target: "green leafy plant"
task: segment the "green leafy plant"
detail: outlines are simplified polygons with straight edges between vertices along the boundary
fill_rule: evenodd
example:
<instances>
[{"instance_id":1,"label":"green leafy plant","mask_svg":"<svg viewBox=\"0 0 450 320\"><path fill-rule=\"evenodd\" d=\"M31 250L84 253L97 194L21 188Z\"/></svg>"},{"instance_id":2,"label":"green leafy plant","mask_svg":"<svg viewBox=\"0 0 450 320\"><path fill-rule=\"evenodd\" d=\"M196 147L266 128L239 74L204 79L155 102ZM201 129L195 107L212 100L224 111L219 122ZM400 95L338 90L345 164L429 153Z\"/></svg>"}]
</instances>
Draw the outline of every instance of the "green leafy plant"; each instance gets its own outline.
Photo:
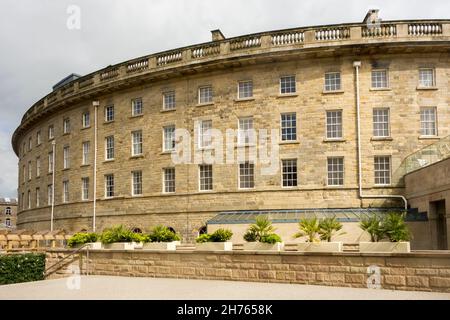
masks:
<instances>
[{"instance_id":1,"label":"green leafy plant","mask_svg":"<svg viewBox=\"0 0 450 320\"><path fill-rule=\"evenodd\" d=\"M274 233L275 229L272 225L272 223L267 217L261 216L262 217L257 217L255 223L250 226L247 230L243 237L247 242L254 242L259 241L257 242L271 243L280 242L282 241L280 237Z\"/></svg>"},{"instance_id":2,"label":"green leafy plant","mask_svg":"<svg viewBox=\"0 0 450 320\"><path fill-rule=\"evenodd\" d=\"M367 219L362 220L360 223L360 228L369 233L372 242L378 242L381 240L385 237L385 232L383 224L383 219L378 216L375 215Z\"/></svg>"},{"instance_id":3,"label":"green leafy plant","mask_svg":"<svg viewBox=\"0 0 450 320\"><path fill-rule=\"evenodd\" d=\"M120 242L144 242L147 240L146 236L138 233L134 233L131 229L127 228L121 225L106 229L105 229L100 236L100 239L103 244L115 243Z\"/></svg>"},{"instance_id":4,"label":"green leafy plant","mask_svg":"<svg viewBox=\"0 0 450 320\"><path fill-rule=\"evenodd\" d=\"M273 244L277 243L278 242L282 242L282 240L280 236L274 233L271 234L262 236L260 240L260 242L264 243Z\"/></svg>"},{"instance_id":5,"label":"green leafy plant","mask_svg":"<svg viewBox=\"0 0 450 320\"><path fill-rule=\"evenodd\" d=\"M198 243L211 242L225 242L230 240L233 234L231 230L227 229L221 229L223 228L217 230L211 234L203 234L196 238L196 242Z\"/></svg>"},{"instance_id":6,"label":"green leafy plant","mask_svg":"<svg viewBox=\"0 0 450 320\"><path fill-rule=\"evenodd\" d=\"M38 254L30 253L28 254L22 254L0 255L0 285L5 284L9 284L32 281L44 280L45 266L46 259L45 254L40 253Z\"/></svg>"},{"instance_id":7,"label":"green leafy plant","mask_svg":"<svg viewBox=\"0 0 450 320\"><path fill-rule=\"evenodd\" d=\"M181 240L181 237L177 234L165 226L161 225L156 225L151 231L149 235L149 238L151 242L168 242L177 241Z\"/></svg>"},{"instance_id":8,"label":"green leafy plant","mask_svg":"<svg viewBox=\"0 0 450 320\"><path fill-rule=\"evenodd\" d=\"M400 213L392 212L387 215L383 221L383 226L384 232L387 238L392 242L408 241L411 237L410 231L405 223L403 215Z\"/></svg>"},{"instance_id":9,"label":"green leafy plant","mask_svg":"<svg viewBox=\"0 0 450 320\"><path fill-rule=\"evenodd\" d=\"M196 238L196 240L197 243L201 243L210 242L210 236L212 235L208 234L203 234Z\"/></svg>"},{"instance_id":10,"label":"green leafy plant","mask_svg":"<svg viewBox=\"0 0 450 320\"><path fill-rule=\"evenodd\" d=\"M85 233L81 232L79 233L75 233L67 242L68 247L74 247L78 245L82 245L87 243L96 242L100 236L96 233Z\"/></svg>"},{"instance_id":11,"label":"green leafy plant","mask_svg":"<svg viewBox=\"0 0 450 320\"><path fill-rule=\"evenodd\" d=\"M319 231L318 231L321 240L326 240L324 241L330 242L332 238L336 233L342 229L343 225L338 221L337 221L335 217L331 217L323 219L319 222ZM341 235L346 233L342 232L338 234Z\"/></svg>"},{"instance_id":12,"label":"green leafy plant","mask_svg":"<svg viewBox=\"0 0 450 320\"><path fill-rule=\"evenodd\" d=\"M319 222L317 218L304 218L306 219L302 219L299 223L299 227L300 231L294 235L294 238L299 238L305 236L307 237L307 242L319 242L320 240L318 237L319 230L320 232Z\"/></svg>"}]
</instances>

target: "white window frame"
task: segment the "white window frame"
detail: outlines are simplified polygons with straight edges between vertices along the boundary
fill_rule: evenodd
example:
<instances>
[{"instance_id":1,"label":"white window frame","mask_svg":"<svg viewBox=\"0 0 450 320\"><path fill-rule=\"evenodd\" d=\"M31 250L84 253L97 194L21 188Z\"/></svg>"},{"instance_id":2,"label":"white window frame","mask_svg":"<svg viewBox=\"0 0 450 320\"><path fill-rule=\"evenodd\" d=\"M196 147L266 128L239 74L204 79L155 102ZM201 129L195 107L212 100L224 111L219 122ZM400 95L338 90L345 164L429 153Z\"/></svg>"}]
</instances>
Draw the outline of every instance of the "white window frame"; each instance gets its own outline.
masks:
<instances>
[{"instance_id":1,"label":"white window frame","mask_svg":"<svg viewBox=\"0 0 450 320\"><path fill-rule=\"evenodd\" d=\"M132 116L138 116L143 115L143 101L141 97L139 97L131 100L131 104Z\"/></svg>"},{"instance_id":2,"label":"white window frame","mask_svg":"<svg viewBox=\"0 0 450 320\"><path fill-rule=\"evenodd\" d=\"M168 167L163 169L163 193L175 193L176 191L176 172L174 167ZM172 179L166 179L167 177L168 170L172 171L173 173L173 177L171 176L170 178ZM173 190L168 188L171 188L173 185Z\"/></svg>"},{"instance_id":3,"label":"white window frame","mask_svg":"<svg viewBox=\"0 0 450 320\"><path fill-rule=\"evenodd\" d=\"M281 113L280 116L280 126L281 142L297 141L297 121L296 112L289 112L285 113ZM283 119L283 117L291 117L288 119ZM287 132L283 132L284 129Z\"/></svg>"},{"instance_id":4,"label":"white window frame","mask_svg":"<svg viewBox=\"0 0 450 320\"><path fill-rule=\"evenodd\" d=\"M247 161L246 162L242 162L238 164L238 189L254 189L255 187L255 166L253 162ZM241 165L249 165L249 167L247 168L243 168L243 170L246 170L245 174L241 175ZM241 185L242 179L244 177L251 177L251 181L242 181L244 182L244 186ZM250 169L252 172L252 174L249 173Z\"/></svg>"},{"instance_id":5,"label":"white window frame","mask_svg":"<svg viewBox=\"0 0 450 320\"><path fill-rule=\"evenodd\" d=\"M206 85L208 86L200 86L198 89L198 104L206 104L213 103L213 89L211 85ZM206 89L208 94L204 94L207 93L202 91ZM207 100L205 99L208 98Z\"/></svg>"},{"instance_id":6,"label":"white window frame","mask_svg":"<svg viewBox=\"0 0 450 320\"><path fill-rule=\"evenodd\" d=\"M82 165L88 165L90 161L89 157L90 153L90 141L86 141L82 142Z\"/></svg>"},{"instance_id":7,"label":"white window frame","mask_svg":"<svg viewBox=\"0 0 450 320\"><path fill-rule=\"evenodd\" d=\"M64 146L63 151L63 169L69 169L70 167L70 147L68 146Z\"/></svg>"},{"instance_id":8,"label":"white window frame","mask_svg":"<svg viewBox=\"0 0 450 320\"><path fill-rule=\"evenodd\" d=\"M6 218L5 221L5 226L7 227L11 227L12 226L11 221L11 219L10 218Z\"/></svg>"},{"instance_id":9,"label":"white window frame","mask_svg":"<svg viewBox=\"0 0 450 320\"><path fill-rule=\"evenodd\" d=\"M28 180L30 181L32 178L32 162L30 161L28 161Z\"/></svg>"},{"instance_id":10,"label":"white window frame","mask_svg":"<svg viewBox=\"0 0 450 320\"><path fill-rule=\"evenodd\" d=\"M52 195L53 191L53 185L51 184L50 183L47 187L47 204L50 205L52 204L53 194Z\"/></svg>"},{"instance_id":11,"label":"white window frame","mask_svg":"<svg viewBox=\"0 0 450 320\"><path fill-rule=\"evenodd\" d=\"M388 89L390 86L389 76L389 72L388 68L375 68L377 69L372 69L371 74L371 89ZM385 86L381 86L380 83L381 85L383 81L378 81L383 78L376 76L375 75L375 74L384 72L385 74ZM375 83L375 87L374 85Z\"/></svg>"},{"instance_id":12,"label":"white window frame","mask_svg":"<svg viewBox=\"0 0 450 320\"><path fill-rule=\"evenodd\" d=\"M298 160L295 158L290 158L288 159L282 159L281 162L281 184L282 188L296 188L298 185ZM293 171L286 171L285 173L285 167L288 168L293 168L292 162L296 163L295 164L295 172ZM289 165L284 166L286 165L285 164L289 163ZM289 182L293 182L291 184L291 186ZM292 175L292 177L289 176Z\"/></svg>"},{"instance_id":13,"label":"white window frame","mask_svg":"<svg viewBox=\"0 0 450 320\"><path fill-rule=\"evenodd\" d=\"M68 203L69 201L70 196L69 193L69 180L64 180L63 183L63 193L62 191L63 197L63 203Z\"/></svg>"},{"instance_id":14,"label":"white window frame","mask_svg":"<svg viewBox=\"0 0 450 320\"><path fill-rule=\"evenodd\" d=\"M326 129L326 140L342 140L343 138L343 110L341 109L336 109L334 110L326 110L325 117L326 117L325 122L326 126L325 131ZM329 114L334 114L334 116L330 117L329 118ZM333 122L329 122L329 120L336 120ZM337 114L340 114L340 117L337 116ZM337 119L340 119L340 122L337 121ZM340 135L337 134L340 133Z\"/></svg>"},{"instance_id":15,"label":"white window frame","mask_svg":"<svg viewBox=\"0 0 450 320\"><path fill-rule=\"evenodd\" d=\"M108 198L113 198L115 195L115 187L114 174L107 174L104 176L105 192L105 198L110 199Z\"/></svg>"},{"instance_id":16,"label":"white window frame","mask_svg":"<svg viewBox=\"0 0 450 320\"><path fill-rule=\"evenodd\" d=\"M331 92L342 91L342 79L341 72L339 71L335 71L331 72L326 72L324 75L324 91L327 92Z\"/></svg>"},{"instance_id":17,"label":"white window frame","mask_svg":"<svg viewBox=\"0 0 450 320\"><path fill-rule=\"evenodd\" d=\"M48 173L52 173L53 171L53 151L50 151L48 154Z\"/></svg>"},{"instance_id":18,"label":"white window frame","mask_svg":"<svg viewBox=\"0 0 450 320\"><path fill-rule=\"evenodd\" d=\"M36 177L40 177L41 165L40 157L37 157L36 160Z\"/></svg>"},{"instance_id":19,"label":"white window frame","mask_svg":"<svg viewBox=\"0 0 450 320\"><path fill-rule=\"evenodd\" d=\"M82 127L85 128L89 128L90 126L90 113L89 111L82 113Z\"/></svg>"},{"instance_id":20,"label":"white window frame","mask_svg":"<svg viewBox=\"0 0 450 320\"><path fill-rule=\"evenodd\" d=\"M387 186L391 185L391 172L392 168L391 161L391 156L381 155L376 155L378 156L374 156L374 185L379 186ZM383 161L387 159L387 170L384 166L384 168L380 168L381 165L386 166L386 162L382 163L378 162L377 164L377 160L380 160L383 159ZM382 181L384 182L379 182Z\"/></svg>"},{"instance_id":21,"label":"white window frame","mask_svg":"<svg viewBox=\"0 0 450 320\"><path fill-rule=\"evenodd\" d=\"M213 189L213 166L209 164L200 164L198 167L198 179L199 191L202 192L212 191ZM204 174L206 173L211 174L208 176ZM202 169L207 169L206 171Z\"/></svg>"},{"instance_id":22,"label":"white window frame","mask_svg":"<svg viewBox=\"0 0 450 320\"><path fill-rule=\"evenodd\" d=\"M40 189L38 186L35 191L35 203L36 207L40 207Z\"/></svg>"},{"instance_id":23,"label":"white window frame","mask_svg":"<svg viewBox=\"0 0 450 320\"><path fill-rule=\"evenodd\" d=\"M131 171L131 192L132 196L142 196L143 194L143 181L142 170Z\"/></svg>"},{"instance_id":24,"label":"white window frame","mask_svg":"<svg viewBox=\"0 0 450 320\"><path fill-rule=\"evenodd\" d=\"M252 145L255 143L254 126L254 120L252 116L248 117L242 117L238 119L238 145L241 146Z\"/></svg>"},{"instance_id":25,"label":"white window frame","mask_svg":"<svg viewBox=\"0 0 450 320\"><path fill-rule=\"evenodd\" d=\"M48 130L48 140L53 140L54 138L54 127L53 125L49 125Z\"/></svg>"},{"instance_id":26,"label":"white window frame","mask_svg":"<svg viewBox=\"0 0 450 320\"><path fill-rule=\"evenodd\" d=\"M175 132L176 128L175 125L168 125L163 127L163 152L171 152L175 150ZM170 129L171 132L171 136L168 135Z\"/></svg>"},{"instance_id":27,"label":"white window frame","mask_svg":"<svg viewBox=\"0 0 450 320\"><path fill-rule=\"evenodd\" d=\"M237 99L240 100L250 99L253 98L253 81L251 80L241 80L243 81L238 81L237 88Z\"/></svg>"},{"instance_id":28,"label":"white window frame","mask_svg":"<svg viewBox=\"0 0 450 320\"><path fill-rule=\"evenodd\" d=\"M70 118L64 118L63 121L63 134L67 134L71 132L70 122Z\"/></svg>"},{"instance_id":29,"label":"white window frame","mask_svg":"<svg viewBox=\"0 0 450 320\"><path fill-rule=\"evenodd\" d=\"M81 180L82 180L81 187L81 200L84 201L85 201L89 200L89 187L90 181L89 177L82 177Z\"/></svg>"},{"instance_id":30,"label":"white window frame","mask_svg":"<svg viewBox=\"0 0 450 320\"><path fill-rule=\"evenodd\" d=\"M32 191L28 190L27 195L27 208L30 209L31 209L31 192Z\"/></svg>"},{"instance_id":31,"label":"white window frame","mask_svg":"<svg viewBox=\"0 0 450 320\"><path fill-rule=\"evenodd\" d=\"M105 106L104 110L105 118L105 122L110 123L108 122L113 122L115 119L115 112L114 105L112 104Z\"/></svg>"},{"instance_id":32,"label":"white window frame","mask_svg":"<svg viewBox=\"0 0 450 320\"><path fill-rule=\"evenodd\" d=\"M41 130L37 131L36 136L36 145L38 146L40 145L42 141L41 140L41 131L39 131Z\"/></svg>"},{"instance_id":33,"label":"white window frame","mask_svg":"<svg viewBox=\"0 0 450 320\"><path fill-rule=\"evenodd\" d=\"M279 82L279 94L282 95L286 95L295 94L297 93L296 76L297 75L285 75L280 77ZM283 87L284 89L285 92L283 92ZM292 83L292 79L293 77L293 81ZM293 86L292 85L293 82ZM293 87L293 91L292 90Z\"/></svg>"},{"instance_id":34,"label":"white window frame","mask_svg":"<svg viewBox=\"0 0 450 320\"><path fill-rule=\"evenodd\" d=\"M390 137L391 132L390 127L390 109L388 108L374 108L373 111L372 122L373 120L373 137L378 138L385 138ZM378 112L386 112L386 114L381 114ZM381 129L380 126L384 126ZM385 134L386 132L387 130L387 134Z\"/></svg>"},{"instance_id":35,"label":"white window frame","mask_svg":"<svg viewBox=\"0 0 450 320\"><path fill-rule=\"evenodd\" d=\"M419 85L418 83L419 88L432 88L436 86L436 79L435 72L435 68L429 67L422 67L420 68L419 69ZM431 71L431 83L429 83L428 79L424 79L423 76L423 74L421 73L425 71Z\"/></svg>"},{"instance_id":36,"label":"white window frame","mask_svg":"<svg viewBox=\"0 0 450 320\"><path fill-rule=\"evenodd\" d=\"M139 156L143 154L143 137L142 130L136 130L131 132L131 140L132 148L131 152L132 156Z\"/></svg>"},{"instance_id":37,"label":"white window frame","mask_svg":"<svg viewBox=\"0 0 450 320\"><path fill-rule=\"evenodd\" d=\"M105 138L105 160L114 160L115 156L115 139L113 135L111 135L106 137Z\"/></svg>"},{"instance_id":38,"label":"white window frame","mask_svg":"<svg viewBox=\"0 0 450 320\"><path fill-rule=\"evenodd\" d=\"M344 157L340 156L333 156L327 158L327 186L336 187L340 187L344 185L345 181L345 164ZM342 170L332 170L330 172L330 160L340 160L342 161ZM331 163L331 167L332 169L336 169L336 166L340 166L341 164L339 163ZM330 173L331 175L335 174L340 175L336 177L332 176L330 178ZM334 183L337 179L339 183ZM342 183L339 182L342 180Z\"/></svg>"},{"instance_id":39,"label":"white window frame","mask_svg":"<svg viewBox=\"0 0 450 320\"><path fill-rule=\"evenodd\" d=\"M420 135L424 137L434 137L438 136L438 121L437 108L435 107L420 107ZM433 109L433 114L434 118L432 122L430 119L424 119L425 115L424 112L429 111ZM434 128L433 133L429 134L429 124L433 124L432 125Z\"/></svg>"},{"instance_id":40,"label":"white window frame","mask_svg":"<svg viewBox=\"0 0 450 320\"><path fill-rule=\"evenodd\" d=\"M162 97L163 95L163 110L175 110L176 108L176 95L175 90L170 90L172 91L163 92Z\"/></svg>"},{"instance_id":41,"label":"white window frame","mask_svg":"<svg viewBox=\"0 0 450 320\"><path fill-rule=\"evenodd\" d=\"M200 120L198 123L199 128L198 129L198 143L199 149L204 149L208 148L212 146L212 131L211 133L212 127L212 120L208 119L206 120Z\"/></svg>"}]
</instances>

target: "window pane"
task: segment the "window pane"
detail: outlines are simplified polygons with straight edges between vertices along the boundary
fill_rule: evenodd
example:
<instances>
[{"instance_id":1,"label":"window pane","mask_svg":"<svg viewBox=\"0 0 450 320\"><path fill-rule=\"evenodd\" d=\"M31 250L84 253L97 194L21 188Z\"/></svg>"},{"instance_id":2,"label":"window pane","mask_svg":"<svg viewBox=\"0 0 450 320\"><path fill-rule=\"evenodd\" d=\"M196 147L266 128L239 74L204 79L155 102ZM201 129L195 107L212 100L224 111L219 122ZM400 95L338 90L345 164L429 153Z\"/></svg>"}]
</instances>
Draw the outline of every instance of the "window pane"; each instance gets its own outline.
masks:
<instances>
[{"instance_id":1,"label":"window pane","mask_svg":"<svg viewBox=\"0 0 450 320\"><path fill-rule=\"evenodd\" d=\"M374 170L375 184L380 185L386 185L390 184L390 157L388 156L376 156L374 159Z\"/></svg>"},{"instance_id":2,"label":"window pane","mask_svg":"<svg viewBox=\"0 0 450 320\"><path fill-rule=\"evenodd\" d=\"M241 118L239 119L238 140L238 144L242 145L249 144L253 144L254 142L253 118Z\"/></svg>"},{"instance_id":3,"label":"window pane","mask_svg":"<svg viewBox=\"0 0 450 320\"><path fill-rule=\"evenodd\" d=\"M142 142L142 131L139 130L139 131L132 132L132 155L140 155L143 153Z\"/></svg>"},{"instance_id":4,"label":"window pane","mask_svg":"<svg viewBox=\"0 0 450 320\"><path fill-rule=\"evenodd\" d=\"M425 68L423 69L419 69L419 86L426 87L432 87L435 85L434 80L434 69L430 68Z\"/></svg>"},{"instance_id":5,"label":"window pane","mask_svg":"<svg viewBox=\"0 0 450 320\"><path fill-rule=\"evenodd\" d=\"M328 175L328 185L343 185L344 171L343 157L333 157L327 159Z\"/></svg>"},{"instance_id":6,"label":"window pane","mask_svg":"<svg viewBox=\"0 0 450 320\"><path fill-rule=\"evenodd\" d=\"M326 115L327 119L327 125L326 123L327 129L327 138L329 139L342 138L342 111L338 110L339 111L327 111Z\"/></svg>"},{"instance_id":7,"label":"window pane","mask_svg":"<svg viewBox=\"0 0 450 320\"><path fill-rule=\"evenodd\" d=\"M176 106L175 101L175 91L171 91L163 94L163 109L166 110L170 110L175 109Z\"/></svg>"},{"instance_id":8,"label":"window pane","mask_svg":"<svg viewBox=\"0 0 450 320\"><path fill-rule=\"evenodd\" d=\"M109 198L110 197L114 197L114 175L110 174L109 175L105 175L105 197Z\"/></svg>"},{"instance_id":9,"label":"window pane","mask_svg":"<svg viewBox=\"0 0 450 320\"><path fill-rule=\"evenodd\" d=\"M252 97L253 95L253 85L252 81L242 81L238 83L238 95L239 99L248 98Z\"/></svg>"},{"instance_id":10,"label":"window pane","mask_svg":"<svg viewBox=\"0 0 450 320\"><path fill-rule=\"evenodd\" d=\"M200 121L199 136L199 147L201 148L210 147L212 143L211 131L212 127L212 121L210 120L202 120L204 121Z\"/></svg>"},{"instance_id":11,"label":"window pane","mask_svg":"<svg viewBox=\"0 0 450 320\"><path fill-rule=\"evenodd\" d=\"M142 171L136 171L132 172L132 180L133 185L132 189L133 195L142 195Z\"/></svg>"},{"instance_id":12,"label":"window pane","mask_svg":"<svg viewBox=\"0 0 450 320\"><path fill-rule=\"evenodd\" d=\"M280 78L280 93L282 94L295 93L296 91L296 80L295 76L284 76Z\"/></svg>"},{"instance_id":13,"label":"window pane","mask_svg":"<svg viewBox=\"0 0 450 320\"><path fill-rule=\"evenodd\" d=\"M114 159L114 136L107 136L105 140L106 148L105 159L108 160Z\"/></svg>"},{"instance_id":14,"label":"window pane","mask_svg":"<svg viewBox=\"0 0 450 320\"><path fill-rule=\"evenodd\" d=\"M134 116L141 115L143 112L143 107L142 100L141 98L137 98L132 100L132 115Z\"/></svg>"},{"instance_id":15,"label":"window pane","mask_svg":"<svg viewBox=\"0 0 450 320\"><path fill-rule=\"evenodd\" d=\"M296 113L290 113L286 114L281 114L281 140L284 141L294 141L297 139L296 136Z\"/></svg>"},{"instance_id":16,"label":"window pane","mask_svg":"<svg viewBox=\"0 0 450 320\"><path fill-rule=\"evenodd\" d=\"M239 187L243 189L248 188L254 188L254 165L253 163L245 162L247 163L243 163L239 164Z\"/></svg>"},{"instance_id":17,"label":"window pane","mask_svg":"<svg viewBox=\"0 0 450 320\"><path fill-rule=\"evenodd\" d=\"M113 121L114 119L114 106L108 106L106 107L105 108L105 121L108 122Z\"/></svg>"},{"instance_id":18,"label":"window pane","mask_svg":"<svg viewBox=\"0 0 450 320\"><path fill-rule=\"evenodd\" d=\"M212 169L212 165L200 165L199 168L199 184L200 188L198 188L202 191L209 190L213 190L213 182Z\"/></svg>"},{"instance_id":19,"label":"window pane","mask_svg":"<svg viewBox=\"0 0 450 320\"><path fill-rule=\"evenodd\" d=\"M167 168L165 169L164 170L164 192L175 192L175 168Z\"/></svg>"},{"instance_id":20,"label":"window pane","mask_svg":"<svg viewBox=\"0 0 450 320\"><path fill-rule=\"evenodd\" d=\"M421 135L426 136L433 136L437 135L436 120L436 108L432 107L424 107L426 108L421 108L420 112L421 128Z\"/></svg>"},{"instance_id":21,"label":"window pane","mask_svg":"<svg viewBox=\"0 0 450 320\"><path fill-rule=\"evenodd\" d=\"M372 83L372 88L387 88L388 86L387 70L373 70L372 73L371 77Z\"/></svg>"},{"instance_id":22,"label":"window pane","mask_svg":"<svg viewBox=\"0 0 450 320\"><path fill-rule=\"evenodd\" d=\"M325 91L336 91L341 90L341 76L340 72L331 72L329 73L325 73Z\"/></svg>"},{"instance_id":23,"label":"window pane","mask_svg":"<svg viewBox=\"0 0 450 320\"><path fill-rule=\"evenodd\" d=\"M373 112L373 133L374 137L389 137L390 133L389 132L389 109L374 109Z\"/></svg>"},{"instance_id":24,"label":"window pane","mask_svg":"<svg viewBox=\"0 0 450 320\"><path fill-rule=\"evenodd\" d=\"M175 126L167 126L166 128L165 126L163 130L164 134L164 140L163 151L170 151L174 150L175 146Z\"/></svg>"},{"instance_id":25,"label":"window pane","mask_svg":"<svg viewBox=\"0 0 450 320\"><path fill-rule=\"evenodd\" d=\"M199 90L199 103L208 103L212 102L213 94L211 85L206 87L200 87Z\"/></svg>"},{"instance_id":26,"label":"window pane","mask_svg":"<svg viewBox=\"0 0 450 320\"><path fill-rule=\"evenodd\" d=\"M295 159L292 159L288 160L282 160L282 177L283 187L292 187L297 186L297 160Z\"/></svg>"}]
</instances>

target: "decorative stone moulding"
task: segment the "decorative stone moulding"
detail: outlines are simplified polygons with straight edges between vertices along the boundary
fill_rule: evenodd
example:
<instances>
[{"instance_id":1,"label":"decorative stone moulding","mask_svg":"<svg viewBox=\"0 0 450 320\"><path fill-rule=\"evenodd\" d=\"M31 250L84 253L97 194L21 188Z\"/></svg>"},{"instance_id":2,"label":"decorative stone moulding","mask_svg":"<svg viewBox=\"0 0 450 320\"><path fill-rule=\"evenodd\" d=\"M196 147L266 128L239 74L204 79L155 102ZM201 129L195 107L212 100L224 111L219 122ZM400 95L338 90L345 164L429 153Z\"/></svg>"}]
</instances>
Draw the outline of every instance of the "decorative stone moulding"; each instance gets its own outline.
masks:
<instances>
[{"instance_id":1,"label":"decorative stone moulding","mask_svg":"<svg viewBox=\"0 0 450 320\"><path fill-rule=\"evenodd\" d=\"M119 243L115 243L105 244L103 245L104 249L121 250L133 250L136 248L142 248L142 243L130 242L120 242L122 243L117 242Z\"/></svg>"},{"instance_id":2,"label":"decorative stone moulding","mask_svg":"<svg viewBox=\"0 0 450 320\"><path fill-rule=\"evenodd\" d=\"M167 250L172 251L176 250L176 246L180 244L180 242L178 241L174 241L170 242L155 242L143 243L142 247L137 248L135 249L152 250Z\"/></svg>"}]
</instances>

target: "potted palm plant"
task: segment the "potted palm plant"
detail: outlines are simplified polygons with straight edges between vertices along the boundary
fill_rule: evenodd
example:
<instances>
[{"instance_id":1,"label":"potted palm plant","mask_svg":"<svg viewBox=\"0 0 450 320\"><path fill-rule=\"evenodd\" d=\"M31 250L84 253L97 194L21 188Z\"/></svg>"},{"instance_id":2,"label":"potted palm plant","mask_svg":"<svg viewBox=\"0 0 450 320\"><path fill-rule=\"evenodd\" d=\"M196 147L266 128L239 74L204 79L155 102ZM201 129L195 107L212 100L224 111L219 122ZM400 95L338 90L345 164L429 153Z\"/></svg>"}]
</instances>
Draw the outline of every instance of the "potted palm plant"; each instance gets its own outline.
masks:
<instances>
[{"instance_id":1,"label":"potted palm plant","mask_svg":"<svg viewBox=\"0 0 450 320\"><path fill-rule=\"evenodd\" d=\"M232 242L228 240L230 240L233 234L231 230L227 229L219 229L211 234L203 234L199 236L196 240L196 251L216 251L218 250L223 251L232 251Z\"/></svg>"},{"instance_id":2,"label":"potted palm plant","mask_svg":"<svg viewBox=\"0 0 450 320\"><path fill-rule=\"evenodd\" d=\"M302 219L299 223L299 227L300 231L294 235L294 238L306 237L306 241L297 244L297 251L316 252L342 252L342 242L331 242L331 237L342 228L342 224L333 218L327 218L321 221L316 218L311 218L309 219ZM325 242L320 242L321 239L328 240Z\"/></svg>"},{"instance_id":3,"label":"potted palm plant","mask_svg":"<svg viewBox=\"0 0 450 320\"><path fill-rule=\"evenodd\" d=\"M255 223L250 226L247 230L243 237L246 241L243 245L243 250L269 250L278 251L282 250L283 244L281 239L278 235L274 233L275 229L272 225L271 221L266 217L257 217Z\"/></svg>"},{"instance_id":4,"label":"potted palm plant","mask_svg":"<svg viewBox=\"0 0 450 320\"><path fill-rule=\"evenodd\" d=\"M360 226L363 230L369 233L371 238L371 242L360 242L359 244L360 252L410 252L410 243L409 241L411 237L410 232L404 221L403 213L391 212L383 218L374 216L366 220L361 221Z\"/></svg>"},{"instance_id":5,"label":"potted palm plant","mask_svg":"<svg viewBox=\"0 0 450 320\"><path fill-rule=\"evenodd\" d=\"M142 249L151 250L172 250L170 251L176 250L176 245L180 244L181 239L179 235L171 230L165 226L161 225L158 225L153 228L149 234L145 236L143 243Z\"/></svg>"},{"instance_id":6,"label":"potted palm plant","mask_svg":"<svg viewBox=\"0 0 450 320\"><path fill-rule=\"evenodd\" d=\"M142 246L142 242L146 241L145 236L134 232L130 229L123 226L124 225L120 225L115 227L109 228L104 230L100 236L100 239L105 249L126 250L132 250L138 247Z\"/></svg>"}]
</instances>

